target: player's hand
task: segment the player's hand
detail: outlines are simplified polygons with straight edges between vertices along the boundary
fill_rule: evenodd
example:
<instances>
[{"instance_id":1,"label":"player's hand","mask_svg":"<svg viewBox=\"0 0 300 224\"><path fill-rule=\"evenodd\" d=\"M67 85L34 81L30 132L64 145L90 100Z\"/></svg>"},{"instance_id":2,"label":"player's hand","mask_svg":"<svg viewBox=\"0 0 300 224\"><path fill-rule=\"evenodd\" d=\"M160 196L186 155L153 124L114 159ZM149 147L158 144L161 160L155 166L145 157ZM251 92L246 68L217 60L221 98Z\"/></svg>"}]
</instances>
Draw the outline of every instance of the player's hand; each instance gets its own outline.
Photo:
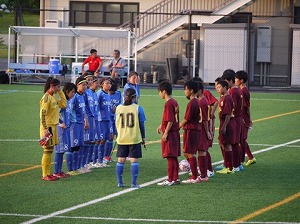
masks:
<instances>
[{"instance_id":1,"label":"player's hand","mask_svg":"<svg viewBox=\"0 0 300 224\"><path fill-rule=\"evenodd\" d=\"M89 123L87 119L85 119L84 124L84 128L85 130L89 129L90 125L89 127Z\"/></svg>"},{"instance_id":2,"label":"player's hand","mask_svg":"<svg viewBox=\"0 0 300 224\"><path fill-rule=\"evenodd\" d=\"M212 138L212 136L210 132L208 130L207 135L207 137L210 141Z\"/></svg>"},{"instance_id":3,"label":"player's hand","mask_svg":"<svg viewBox=\"0 0 300 224\"><path fill-rule=\"evenodd\" d=\"M162 141L163 141L167 142L168 140L168 133L164 133L162 136Z\"/></svg>"},{"instance_id":4,"label":"player's hand","mask_svg":"<svg viewBox=\"0 0 300 224\"><path fill-rule=\"evenodd\" d=\"M44 136L46 136L50 134L51 134L48 128L46 129L44 129Z\"/></svg>"},{"instance_id":5,"label":"player's hand","mask_svg":"<svg viewBox=\"0 0 300 224\"><path fill-rule=\"evenodd\" d=\"M145 138L142 138L142 140L141 144L144 145L145 145Z\"/></svg>"},{"instance_id":6,"label":"player's hand","mask_svg":"<svg viewBox=\"0 0 300 224\"><path fill-rule=\"evenodd\" d=\"M65 123L63 123L59 125L62 129L66 129L66 127Z\"/></svg>"},{"instance_id":7,"label":"player's hand","mask_svg":"<svg viewBox=\"0 0 300 224\"><path fill-rule=\"evenodd\" d=\"M160 134L162 132L161 125L157 128L157 133Z\"/></svg>"}]
</instances>

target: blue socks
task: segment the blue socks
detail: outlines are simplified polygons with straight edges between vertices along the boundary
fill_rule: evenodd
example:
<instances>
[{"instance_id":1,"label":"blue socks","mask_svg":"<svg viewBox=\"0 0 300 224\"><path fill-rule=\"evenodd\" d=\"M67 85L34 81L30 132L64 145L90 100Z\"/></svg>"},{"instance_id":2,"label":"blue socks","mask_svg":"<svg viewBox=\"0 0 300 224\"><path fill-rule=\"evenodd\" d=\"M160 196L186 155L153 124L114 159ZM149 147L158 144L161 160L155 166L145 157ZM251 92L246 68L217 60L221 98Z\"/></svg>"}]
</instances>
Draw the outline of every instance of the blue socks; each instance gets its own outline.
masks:
<instances>
[{"instance_id":1,"label":"blue socks","mask_svg":"<svg viewBox=\"0 0 300 224\"><path fill-rule=\"evenodd\" d=\"M61 173L62 172L62 168L63 158L64 153L55 153L54 164L54 173L57 174Z\"/></svg>"},{"instance_id":2,"label":"blue socks","mask_svg":"<svg viewBox=\"0 0 300 224\"><path fill-rule=\"evenodd\" d=\"M94 144L92 144L88 146L88 152L86 160L86 164L89 164L92 160L93 152L94 148Z\"/></svg>"},{"instance_id":3,"label":"blue socks","mask_svg":"<svg viewBox=\"0 0 300 224\"><path fill-rule=\"evenodd\" d=\"M107 142L106 140L105 147L105 152L104 156L106 157L110 157L111 155L112 150L113 146L113 141L108 140Z\"/></svg>"},{"instance_id":4,"label":"blue socks","mask_svg":"<svg viewBox=\"0 0 300 224\"><path fill-rule=\"evenodd\" d=\"M79 156L78 158L79 152L78 151L74 151L73 154L73 164L72 162L73 168L72 168L74 171L78 169L78 160Z\"/></svg>"},{"instance_id":5,"label":"blue socks","mask_svg":"<svg viewBox=\"0 0 300 224\"><path fill-rule=\"evenodd\" d=\"M131 163L131 173L132 181L132 185L137 185L137 181L139 170L139 166L138 162L135 162Z\"/></svg>"},{"instance_id":6,"label":"blue socks","mask_svg":"<svg viewBox=\"0 0 300 224\"><path fill-rule=\"evenodd\" d=\"M73 171L73 166L72 168L73 160L73 153L71 152L66 152L66 160L67 168L68 172Z\"/></svg>"},{"instance_id":7,"label":"blue socks","mask_svg":"<svg viewBox=\"0 0 300 224\"><path fill-rule=\"evenodd\" d=\"M103 163L104 153L104 147L105 145L104 144L100 144L99 146L98 159L98 163L101 163L99 164Z\"/></svg>"},{"instance_id":8,"label":"blue socks","mask_svg":"<svg viewBox=\"0 0 300 224\"><path fill-rule=\"evenodd\" d=\"M119 185L123 185L123 181L122 177L124 169L124 163L121 163L117 162L116 167L116 173L118 184Z\"/></svg>"},{"instance_id":9,"label":"blue socks","mask_svg":"<svg viewBox=\"0 0 300 224\"><path fill-rule=\"evenodd\" d=\"M99 152L99 144L97 144L93 146L93 155L92 156L93 164L97 163L98 156Z\"/></svg>"}]
</instances>

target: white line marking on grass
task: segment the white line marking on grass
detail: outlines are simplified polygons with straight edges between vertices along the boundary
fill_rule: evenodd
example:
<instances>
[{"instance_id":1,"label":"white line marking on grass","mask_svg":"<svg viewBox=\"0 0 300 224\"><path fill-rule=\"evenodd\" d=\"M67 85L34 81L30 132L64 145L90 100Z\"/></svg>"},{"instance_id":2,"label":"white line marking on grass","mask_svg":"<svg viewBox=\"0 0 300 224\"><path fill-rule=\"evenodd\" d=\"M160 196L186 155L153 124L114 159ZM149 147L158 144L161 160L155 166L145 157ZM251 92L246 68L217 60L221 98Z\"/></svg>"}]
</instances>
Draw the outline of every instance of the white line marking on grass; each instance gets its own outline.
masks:
<instances>
[{"instance_id":1,"label":"white line marking on grass","mask_svg":"<svg viewBox=\"0 0 300 224\"><path fill-rule=\"evenodd\" d=\"M180 220L160 219L146 219L126 218L117 218L97 217L91 217L71 216L55 216L54 218L68 219L89 220L105 220L110 221L108 220L115 221L126 221L131 222L129 221L142 222L158 222L177 223L227 223L231 221L222 221L194 220ZM253 224L298 224L295 222L256 222L246 221L244 222L240 222L238 223ZM0 216L4 216L23 217L41 217L42 215L19 214L7 213L0 213Z\"/></svg>"},{"instance_id":2,"label":"white line marking on grass","mask_svg":"<svg viewBox=\"0 0 300 224\"><path fill-rule=\"evenodd\" d=\"M116 197L120 196L127 193L131 192L138 189L130 188L129 189L123 190L103 197L86 202L81 204L58 211L30 220L26 222L23 222L23 224L29 224L48 219L63 214L67 213L71 211L91 205ZM299 142L300 138L296 140L285 143L277 145L264 149L254 152L252 153L255 154L270 151L270 150L286 146L287 145ZM157 183L166 179L168 177L164 176L166 177L159 178L149 182L144 183L140 185L141 188ZM216 165L221 163L224 161L220 161L213 163L213 165ZM187 172L182 172L178 174L181 175Z\"/></svg>"}]
</instances>

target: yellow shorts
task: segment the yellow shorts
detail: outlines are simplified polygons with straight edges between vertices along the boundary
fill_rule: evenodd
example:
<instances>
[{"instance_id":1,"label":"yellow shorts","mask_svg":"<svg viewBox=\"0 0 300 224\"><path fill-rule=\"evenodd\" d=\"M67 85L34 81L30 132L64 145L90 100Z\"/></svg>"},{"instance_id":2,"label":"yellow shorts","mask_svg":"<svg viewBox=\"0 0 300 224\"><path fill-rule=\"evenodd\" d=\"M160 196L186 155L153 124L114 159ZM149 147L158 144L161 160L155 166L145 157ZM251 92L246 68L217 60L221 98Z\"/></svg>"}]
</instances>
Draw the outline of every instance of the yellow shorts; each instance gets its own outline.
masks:
<instances>
[{"instance_id":1,"label":"yellow shorts","mask_svg":"<svg viewBox=\"0 0 300 224\"><path fill-rule=\"evenodd\" d=\"M42 147L45 149L47 149L52 148L59 143L58 135L56 125L54 126L49 126L49 128L48 128L51 134L52 134L52 138L50 139L49 140L45 146ZM44 137L44 130L42 126L40 126L40 138Z\"/></svg>"}]
</instances>

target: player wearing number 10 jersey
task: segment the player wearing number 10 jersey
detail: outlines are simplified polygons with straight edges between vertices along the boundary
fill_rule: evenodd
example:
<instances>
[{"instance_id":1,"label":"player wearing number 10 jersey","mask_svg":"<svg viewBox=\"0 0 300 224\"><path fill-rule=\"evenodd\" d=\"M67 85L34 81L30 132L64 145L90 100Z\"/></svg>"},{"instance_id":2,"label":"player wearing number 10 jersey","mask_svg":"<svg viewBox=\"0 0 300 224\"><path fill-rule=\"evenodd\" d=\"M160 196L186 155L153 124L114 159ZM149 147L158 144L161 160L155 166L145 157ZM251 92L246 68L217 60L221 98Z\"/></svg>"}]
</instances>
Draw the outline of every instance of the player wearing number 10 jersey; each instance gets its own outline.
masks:
<instances>
[{"instance_id":1,"label":"player wearing number 10 jersey","mask_svg":"<svg viewBox=\"0 0 300 224\"><path fill-rule=\"evenodd\" d=\"M124 187L124 184L122 178L126 157L130 156L132 181L131 186L133 188L140 188L137 184L137 180L139 169L138 158L142 158L141 144L145 144L145 130L144 123L146 119L144 112L142 107L134 103L136 100L136 91L132 88L128 88L124 94L124 104L117 106L115 114L116 114L116 127L118 135L117 138L118 149L117 152L118 161L116 167L116 174L118 183L118 187Z\"/></svg>"}]
</instances>

